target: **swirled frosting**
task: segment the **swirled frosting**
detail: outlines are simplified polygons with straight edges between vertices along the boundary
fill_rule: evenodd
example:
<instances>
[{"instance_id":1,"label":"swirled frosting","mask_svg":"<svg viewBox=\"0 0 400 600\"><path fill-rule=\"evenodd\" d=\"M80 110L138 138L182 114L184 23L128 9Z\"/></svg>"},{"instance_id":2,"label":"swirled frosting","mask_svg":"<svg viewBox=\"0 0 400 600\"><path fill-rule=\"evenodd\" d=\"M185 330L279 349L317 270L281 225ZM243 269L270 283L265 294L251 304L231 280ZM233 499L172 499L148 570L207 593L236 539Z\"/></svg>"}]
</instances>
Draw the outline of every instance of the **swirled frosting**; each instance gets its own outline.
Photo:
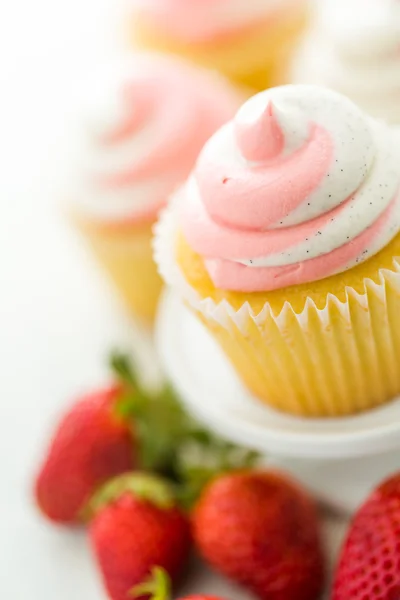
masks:
<instances>
[{"instance_id":1,"label":"swirled frosting","mask_svg":"<svg viewBox=\"0 0 400 600\"><path fill-rule=\"evenodd\" d=\"M143 16L152 23L160 30L186 41L199 41L208 39L237 30L257 22L261 18L267 18L294 5L304 3L305 0L132 0L133 9L139 16Z\"/></svg>"},{"instance_id":2,"label":"swirled frosting","mask_svg":"<svg viewBox=\"0 0 400 600\"><path fill-rule=\"evenodd\" d=\"M194 173L186 187L180 215L183 232L190 246L204 258L206 267L215 286L221 289L246 292L267 291L318 280L351 268L375 254L397 234L400 228L400 140L387 126L366 116L348 99L335 92L315 86L292 86L276 88L257 95L245 103L230 123L224 126L209 140L200 156Z\"/></svg>"},{"instance_id":3,"label":"swirled frosting","mask_svg":"<svg viewBox=\"0 0 400 600\"><path fill-rule=\"evenodd\" d=\"M396 0L331 0L324 3L314 30L295 60L293 76L293 81L301 83L311 83L327 85L347 95L372 115L383 118L393 123L400 123L400 2Z\"/></svg>"},{"instance_id":4,"label":"swirled frosting","mask_svg":"<svg viewBox=\"0 0 400 600\"><path fill-rule=\"evenodd\" d=\"M104 71L91 87L90 99L85 110L84 136L78 158L76 185L72 197L78 209L86 215L104 221L115 221L152 218L178 185L182 184L189 174L204 143L220 126L231 118L240 104L238 96L225 82L213 74L195 68L178 59L166 58L156 55L138 55L126 63L110 65L110 73Z\"/></svg>"}]
</instances>

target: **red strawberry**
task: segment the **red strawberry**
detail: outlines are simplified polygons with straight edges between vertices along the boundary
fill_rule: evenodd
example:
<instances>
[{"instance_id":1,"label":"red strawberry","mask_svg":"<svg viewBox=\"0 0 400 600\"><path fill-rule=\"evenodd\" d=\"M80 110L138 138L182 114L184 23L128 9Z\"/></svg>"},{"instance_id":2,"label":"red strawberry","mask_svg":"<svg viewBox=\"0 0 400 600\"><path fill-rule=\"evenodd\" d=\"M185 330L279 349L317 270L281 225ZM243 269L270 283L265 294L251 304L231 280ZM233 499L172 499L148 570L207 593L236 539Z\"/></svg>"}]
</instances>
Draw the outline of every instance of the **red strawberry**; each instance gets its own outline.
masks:
<instances>
[{"instance_id":1,"label":"red strawberry","mask_svg":"<svg viewBox=\"0 0 400 600\"><path fill-rule=\"evenodd\" d=\"M263 600L317 600L320 596L324 581L324 562L321 548L318 515L315 505L305 492L294 483L282 475L271 472L243 471L218 477L205 489L194 511L193 520L195 542L206 560L217 570L250 590Z\"/></svg>"},{"instance_id":2,"label":"red strawberry","mask_svg":"<svg viewBox=\"0 0 400 600\"><path fill-rule=\"evenodd\" d=\"M117 416L116 405L122 390L121 386L116 385L106 389L94 392L78 400L69 410L61 420L55 432L46 457L38 475L35 486L35 493L38 505L46 516L51 520L62 523L72 523L80 520L82 510L97 487L113 476L131 470L135 465L135 452L131 429L128 424Z\"/></svg>"},{"instance_id":3,"label":"red strawberry","mask_svg":"<svg viewBox=\"0 0 400 600\"><path fill-rule=\"evenodd\" d=\"M132 594L133 588L145 580L155 565L165 569L174 583L182 572L189 554L191 544L190 525L186 516L177 506L168 484L154 476L142 474L126 474L107 484L94 502L95 515L89 529L92 546L100 568L106 588L112 600L127 600Z\"/></svg>"},{"instance_id":4,"label":"red strawberry","mask_svg":"<svg viewBox=\"0 0 400 600\"><path fill-rule=\"evenodd\" d=\"M400 473L385 481L375 490L355 515L341 553L335 578L332 596L332 600L398 600L400 596Z\"/></svg>"}]
</instances>

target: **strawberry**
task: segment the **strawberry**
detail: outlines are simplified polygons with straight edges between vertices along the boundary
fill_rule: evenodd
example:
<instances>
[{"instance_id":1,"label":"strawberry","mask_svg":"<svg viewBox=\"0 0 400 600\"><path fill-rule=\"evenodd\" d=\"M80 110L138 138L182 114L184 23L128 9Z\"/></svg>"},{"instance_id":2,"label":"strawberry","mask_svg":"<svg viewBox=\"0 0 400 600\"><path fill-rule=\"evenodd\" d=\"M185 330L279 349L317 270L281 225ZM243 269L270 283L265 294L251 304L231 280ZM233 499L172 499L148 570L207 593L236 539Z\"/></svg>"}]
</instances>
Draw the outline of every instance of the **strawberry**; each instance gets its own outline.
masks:
<instances>
[{"instance_id":1,"label":"strawberry","mask_svg":"<svg viewBox=\"0 0 400 600\"><path fill-rule=\"evenodd\" d=\"M37 503L44 514L53 521L61 523L74 523L81 520L83 509L97 487L102 484L109 478L132 469L135 465L135 444L132 438L132 427L118 417L116 406L122 392L121 385L114 385L105 389L99 390L83 397L74 403L61 420L55 432L46 457L35 482L35 494Z\"/></svg>"},{"instance_id":2,"label":"strawberry","mask_svg":"<svg viewBox=\"0 0 400 600\"><path fill-rule=\"evenodd\" d=\"M133 588L145 580L155 565L165 569L174 584L182 572L191 548L190 522L186 516L177 505L169 485L162 480L152 475L133 473L120 476L105 486L94 499L92 504L94 516L89 528L89 533L94 553L102 573L105 586L112 600L126 600L134 593Z\"/></svg>"},{"instance_id":3,"label":"strawberry","mask_svg":"<svg viewBox=\"0 0 400 600\"><path fill-rule=\"evenodd\" d=\"M332 600L396 600L400 598L400 473L387 480L375 490L356 514L353 520L341 553L334 581Z\"/></svg>"},{"instance_id":4,"label":"strawberry","mask_svg":"<svg viewBox=\"0 0 400 600\"><path fill-rule=\"evenodd\" d=\"M217 477L206 487L194 509L193 520L194 539L203 557L214 568L251 591L263 600L317 600L320 596L324 581L324 562L321 547L318 514L314 503L300 487L279 473L243 470Z\"/></svg>"}]
</instances>

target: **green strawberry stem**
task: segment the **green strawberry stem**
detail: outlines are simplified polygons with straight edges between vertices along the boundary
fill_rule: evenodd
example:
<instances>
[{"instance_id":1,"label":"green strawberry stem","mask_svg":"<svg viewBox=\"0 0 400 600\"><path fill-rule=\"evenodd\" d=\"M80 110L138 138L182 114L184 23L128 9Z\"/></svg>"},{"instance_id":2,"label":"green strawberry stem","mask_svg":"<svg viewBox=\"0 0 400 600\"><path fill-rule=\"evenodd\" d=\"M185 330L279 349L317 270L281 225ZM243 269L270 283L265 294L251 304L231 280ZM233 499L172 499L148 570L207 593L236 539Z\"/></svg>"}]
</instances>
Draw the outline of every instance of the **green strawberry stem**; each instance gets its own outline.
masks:
<instances>
[{"instance_id":1,"label":"green strawberry stem","mask_svg":"<svg viewBox=\"0 0 400 600\"><path fill-rule=\"evenodd\" d=\"M147 595L152 600L170 600L171 596L171 586L170 579L166 571L159 567L153 567L150 577L144 582L132 588L129 595L135 598L139 598Z\"/></svg>"},{"instance_id":2,"label":"green strawberry stem","mask_svg":"<svg viewBox=\"0 0 400 600\"><path fill-rule=\"evenodd\" d=\"M86 509L86 517L91 518L99 512L106 506L116 501L122 496L126 494L130 494L136 498L149 502L153 505L162 510L168 510L176 506L176 502L174 490L170 483L157 476L151 474L139 472L129 472L116 477L105 483L93 496Z\"/></svg>"},{"instance_id":3,"label":"green strawberry stem","mask_svg":"<svg viewBox=\"0 0 400 600\"><path fill-rule=\"evenodd\" d=\"M123 392L117 406L118 415L131 422L138 448L140 469L160 474L174 484L176 495L183 507L190 508L208 482L219 474L238 469L250 468L256 464L260 458L258 453L239 447L220 438L203 427L188 414L179 401L175 392L170 385L165 385L163 389L157 393L146 391L140 384L135 370L131 364L129 358L120 352L114 352L110 359L110 365L114 373L123 385Z\"/></svg>"}]
</instances>

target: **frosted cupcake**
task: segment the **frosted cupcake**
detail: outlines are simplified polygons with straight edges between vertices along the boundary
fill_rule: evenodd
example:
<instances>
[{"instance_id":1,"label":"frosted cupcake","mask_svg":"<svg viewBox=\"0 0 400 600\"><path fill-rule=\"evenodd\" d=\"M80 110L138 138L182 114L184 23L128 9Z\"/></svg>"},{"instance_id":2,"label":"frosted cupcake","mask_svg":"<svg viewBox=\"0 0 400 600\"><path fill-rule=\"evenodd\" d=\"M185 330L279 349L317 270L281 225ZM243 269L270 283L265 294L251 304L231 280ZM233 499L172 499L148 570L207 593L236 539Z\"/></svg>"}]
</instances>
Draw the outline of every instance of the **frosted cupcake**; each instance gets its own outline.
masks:
<instances>
[{"instance_id":1,"label":"frosted cupcake","mask_svg":"<svg viewBox=\"0 0 400 600\"><path fill-rule=\"evenodd\" d=\"M196 63L218 70L233 81L258 91L285 81L289 62L308 21L308 0L130 0L133 13L132 19L134 43L147 48L175 53L190 59Z\"/></svg>"},{"instance_id":2,"label":"frosted cupcake","mask_svg":"<svg viewBox=\"0 0 400 600\"><path fill-rule=\"evenodd\" d=\"M212 133L232 117L240 103L237 94L221 79L176 59L150 55L141 55L122 65L115 64L91 87L92 96L86 111L85 135L75 172L75 185L70 193L73 209L74 220L85 236L98 260L108 272L132 312L141 317L152 320L162 284L152 258L151 241L151 229L158 213L176 187L184 181L192 168L200 150Z\"/></svg>"},{"instance_id":3,"label":"frosted cupcake","mask_svg":"<svg viewBox=\"0 0 400 600\"><path fill-rule=\"evenodd\" d=\"M366 116L350 100L330 90L313 86L285 86L261 93L246 102L231 122L220 129L207 143L187 184L158 224L155 248L162 275L214 334L250 391L264 402L280 410L303 416L332 416L347 415L381 405L400 394L400 139L385 125Z\"/></svg>"},{"instance_id":4,"label":"frosted cupcake","mask_svg":"<svg viewBox=\"0 0 400 600\"><path fill-rule=\"evenodd\" d=\"M400 3L396 0L332 0L326 3L321 3L321 11L313 31L295 60L293 72L293 81L300 83L311 83L327 85L347 95L368 112L376 117L387 119L389 123L400 124Z\"/></svg>"}]
</instances>

